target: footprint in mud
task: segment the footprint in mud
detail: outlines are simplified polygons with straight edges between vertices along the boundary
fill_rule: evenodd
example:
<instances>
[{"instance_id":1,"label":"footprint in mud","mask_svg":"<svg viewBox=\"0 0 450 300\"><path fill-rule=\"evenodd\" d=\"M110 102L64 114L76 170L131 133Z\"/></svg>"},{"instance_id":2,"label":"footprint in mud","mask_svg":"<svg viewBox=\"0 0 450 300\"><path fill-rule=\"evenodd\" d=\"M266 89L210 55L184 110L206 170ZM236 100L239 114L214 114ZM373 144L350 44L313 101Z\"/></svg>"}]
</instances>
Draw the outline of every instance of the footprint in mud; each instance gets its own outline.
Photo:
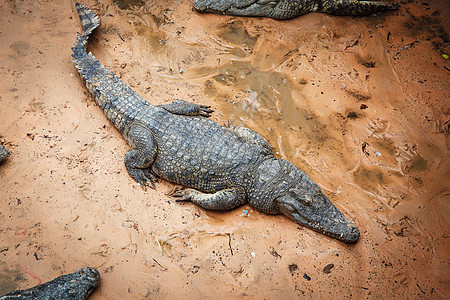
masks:
<instances>
[{"instance_id":1,"label":"footprint in mud","mask_svg":"<svg viewBox=\"0 0 450 300\"><path fill-rule=\"evenodd\" d=\"M211 36L211 39L216 43L216 47L221 51L218 55L228 54L232 55L238 58L244 58L251 54L255 45L257 41L257 36L251 36L246 29L242 21L233 21L227 24L219 25L217 28L218 32L217 35L220 40L216 39Z\"/></svg>"},{"instance_id":2,"label":"footprint in mud","mask_svg":"<svg viewBox=\"0 0 450 300\"><path fill-rule=\"evenodd\" d=\"M373 133L370 135L377 136L381 135L390 129L390 124L387 120L380 118L375 118L369 123L368 128L368 130Z\"/></svg>"},{"instance_id":3,"label":"footprint in mud","mask_svg":"<svg viewBox=\"0 0 450 300\"><path fill-rule=\"evenodd\" d=\"M411 146L413 147L406 146L404 150L407 155L403 162L402 161L402 166L403 172L408 173L415 173L422 172L426 170L428 166L428 162L426 159L421 156L417 149L417 146Z\"/></svg>"},{"instance_id":4,"label":"footprint in mud","mask_svg":"<svg viewBox=\"0 0 450 300\"><path fill-rule=\"evenodd\" d=\"M230 23L218 26L219 32L218 36L224 40L235 45L243 47L247 47L251 48L255 46L258 37L251 36L248 32L244 27L243 21L233 21Z\"/></svg>"},{"instance_id":5,"label":"footprint in mud","mask_svg":"<svg viewBox=\"0 0 450 300\"><path fill-rule=\"evenodd\" d=\"M370 192L376 193L380 187L384 186L388 183L388 179L384 173L381 169L377 167L373 167L369 168L361 164L358 168L353 174L354 182L363 189Z\"/></svg>"}]
</instances>

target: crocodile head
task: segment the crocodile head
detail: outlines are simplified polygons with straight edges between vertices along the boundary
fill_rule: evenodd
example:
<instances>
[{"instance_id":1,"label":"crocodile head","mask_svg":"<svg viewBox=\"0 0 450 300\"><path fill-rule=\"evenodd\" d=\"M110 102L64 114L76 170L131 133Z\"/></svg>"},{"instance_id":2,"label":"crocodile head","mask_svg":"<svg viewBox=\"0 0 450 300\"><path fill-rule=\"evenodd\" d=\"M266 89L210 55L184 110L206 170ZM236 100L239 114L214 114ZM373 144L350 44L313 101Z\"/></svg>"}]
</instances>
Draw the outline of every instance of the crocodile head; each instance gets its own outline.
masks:
<instances>
[{"instance_id":1,"label":"crocodile head","mask_svg":"<svg viewBox=\"0 0 450 300\"><path fill-rule=\"evenodd\" d=\"M356 226L352 224L336 206L330 201L317 184L313 182L311 178L290 162L283 160L274 158L267 160L260 165L255 173L253 189L257 191L252 193L249 198L249 203L257 209L269 213L281 213L303 226L307 227L325 235L329 236L348 243L354 243L359 239L360 233Z\"/></svg>"},{"instance_id":2,"label":"crocodile head","mask_svg":"<svg viewBox=\"0 0 450 300\"><path fill-rule=\"evenodd\" d=\"M280 211L284 215L302 225L329 236L348 243L356 242L359 238L360 234L356 226L351 223L343 214L324 194L318 185L313 182L309 176L303 173L302 180L293 186L283 195L274 200Z\"/></svg>"},{"instance_id":3,"label":"crocodile head","mask_svg":"<svg viewBox=\"0 0 450 300\"><path fill-rule=\"evenodd\" d=\"M6 297L0 297L0 299L83 299L87 299L90 295L100 283L100 277L99 273L95 268L87 267L88 268L83 268L73 273L59 276L53 280L37 286L24 290L16 290L4 296Z\"/></svg>"}]
</instances>

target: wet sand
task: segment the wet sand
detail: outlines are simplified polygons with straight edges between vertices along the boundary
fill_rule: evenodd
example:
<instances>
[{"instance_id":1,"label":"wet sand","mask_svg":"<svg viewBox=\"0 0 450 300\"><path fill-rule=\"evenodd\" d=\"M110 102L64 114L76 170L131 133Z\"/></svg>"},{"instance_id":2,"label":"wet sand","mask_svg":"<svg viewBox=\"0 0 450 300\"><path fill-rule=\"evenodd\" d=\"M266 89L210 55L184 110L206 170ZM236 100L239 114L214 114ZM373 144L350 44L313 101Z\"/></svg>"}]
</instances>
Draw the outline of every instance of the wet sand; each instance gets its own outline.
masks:
<instances>
[{"instance_id":1,"label":"wet sand","mask_svg":"<svg viewBox=\"0 0 450 300\"><path fill-rule=\"evenodd\" d=\"M109 68L152 104L166 103L178 98L214 107L213 120L252 128L267 138L278 156L289 160L309 174L335 203L361 230L361 239L356 245L347 245L297 225L282 216L268 216L245 206L226 213L208 212L190 204L179 204L165 194L175 186L164 181L145 191L127 175L122 156L130 149L119 133L113 128L82 84L71 61L70 48L80 27L72 1L5 1L0 3L0 141L12 154L0 168L0 295L15 289L28 288L88 265L99 269L103 282L90 299L190 299L211 298L290 299L300 296L311 298L446 298L450 297L449 238L449 118L450 62L441 55L449 54L450 5L445 1L400 1L401 10L367 18L338 17L313 13L288 21L201 14L193 11L191 1L136 1L138 8L120 9L110 1L81 1L99 13L102 23L89 49Z\"/></svg>"}]
</instances>

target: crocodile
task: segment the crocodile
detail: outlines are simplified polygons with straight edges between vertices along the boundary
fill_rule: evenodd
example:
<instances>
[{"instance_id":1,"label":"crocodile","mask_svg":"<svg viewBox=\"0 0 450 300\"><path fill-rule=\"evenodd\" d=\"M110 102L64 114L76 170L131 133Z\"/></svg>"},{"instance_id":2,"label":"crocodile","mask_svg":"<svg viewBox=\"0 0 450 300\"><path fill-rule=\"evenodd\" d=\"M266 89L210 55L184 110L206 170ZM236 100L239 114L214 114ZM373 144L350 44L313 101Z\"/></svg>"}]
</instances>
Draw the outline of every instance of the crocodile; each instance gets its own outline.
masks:
<instances>
[{"instance_id":1,"label":"crocodile","mask_svg":"<svg viewBox=\"0 0 450 300\"><path fill-rule=\"evenodd\" d=\"M51 300L55 299L78 300L82 300L87 299L90 295L100 283L100 277L99 273L95 268L87 267L70 274L62 275L50 281L26 290L17 290L0 297L0 300L11 300L15 299L30 300Z\"/></svg>"},{"instance_id":2,"label":"crocodile","mask_svg":"<svg viewBox=\"0 0 450 300\"><path fill-rule=\"evenodd\" d=\"M5 161L6 159L10 154L7 150L3 145L0 145L0 164L3 163L4 159Z\"/></svg>"},{"instance_id":3,"label":"crocodile","mask_svg":"<svg viewBox=\"0 0 450 300\"><path fill-rule=\"evenodd\" d=\"M310 12L321 12L336 15L365 16L380 13L389 10L394 10L398 8L398 4L389 2L373 1L347 0L194 0L193 5L195 9L201 12L205 12L241 16L266 17L282 20L291 19L298 16L306 14Z\"/></svg>"},{"instance_id":4,"label":"crocodile","mask_svg":"<svg viewBox=\"0 0 450 300\"><path fill-rule=\"evenodd\" d=\"M360 235L358 230L326 196L317 184L306 174L289 161L275 157L269 143L253 130L244 127L222 126L208 118L212 112L209 107L180 100L161 105L152 105L135 92L97 60L91 52L87 53L87 42L90 35L100 24L100 19L96 14L84 5L76 3L76 9L82 23L82 33L78 34L72 50L73 61L83 82L105 114L128 142L131 148L124 156L125 167L132 178L144 187L149 186L154 188L158 178L183 186L185 189L177 192L172 196L179 197L176 201L189 201L207 210L230 210L247 203L257 210L270 214L282 214L302 225L329 236L348 243L356 242Z\"/></svg>"}]
</instances>

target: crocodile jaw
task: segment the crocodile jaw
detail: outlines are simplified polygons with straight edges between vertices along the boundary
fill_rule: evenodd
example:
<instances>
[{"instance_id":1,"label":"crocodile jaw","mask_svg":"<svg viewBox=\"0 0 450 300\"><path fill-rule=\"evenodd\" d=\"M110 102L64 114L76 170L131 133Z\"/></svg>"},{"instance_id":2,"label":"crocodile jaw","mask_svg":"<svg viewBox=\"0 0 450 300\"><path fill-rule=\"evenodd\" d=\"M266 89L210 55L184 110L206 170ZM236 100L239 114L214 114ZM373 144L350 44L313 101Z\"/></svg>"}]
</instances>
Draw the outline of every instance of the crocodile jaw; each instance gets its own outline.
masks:
<instances>
[{"instance_id":1,"label":"crocodile jaw","mask_svg":"<svg viewBox=\"0 0 450 300\"><path fill-rule=\"evenodd\" d=\"M331 202L325 195L314 196L317 197L307 204L289 195L285 195L275 200L281 212L289 218L303 226L307 227L320 233L337 239L347 243L354 243L359 239L360 233L356 226L346 219L346 218Z\"/></svg>"}]
</instances>

